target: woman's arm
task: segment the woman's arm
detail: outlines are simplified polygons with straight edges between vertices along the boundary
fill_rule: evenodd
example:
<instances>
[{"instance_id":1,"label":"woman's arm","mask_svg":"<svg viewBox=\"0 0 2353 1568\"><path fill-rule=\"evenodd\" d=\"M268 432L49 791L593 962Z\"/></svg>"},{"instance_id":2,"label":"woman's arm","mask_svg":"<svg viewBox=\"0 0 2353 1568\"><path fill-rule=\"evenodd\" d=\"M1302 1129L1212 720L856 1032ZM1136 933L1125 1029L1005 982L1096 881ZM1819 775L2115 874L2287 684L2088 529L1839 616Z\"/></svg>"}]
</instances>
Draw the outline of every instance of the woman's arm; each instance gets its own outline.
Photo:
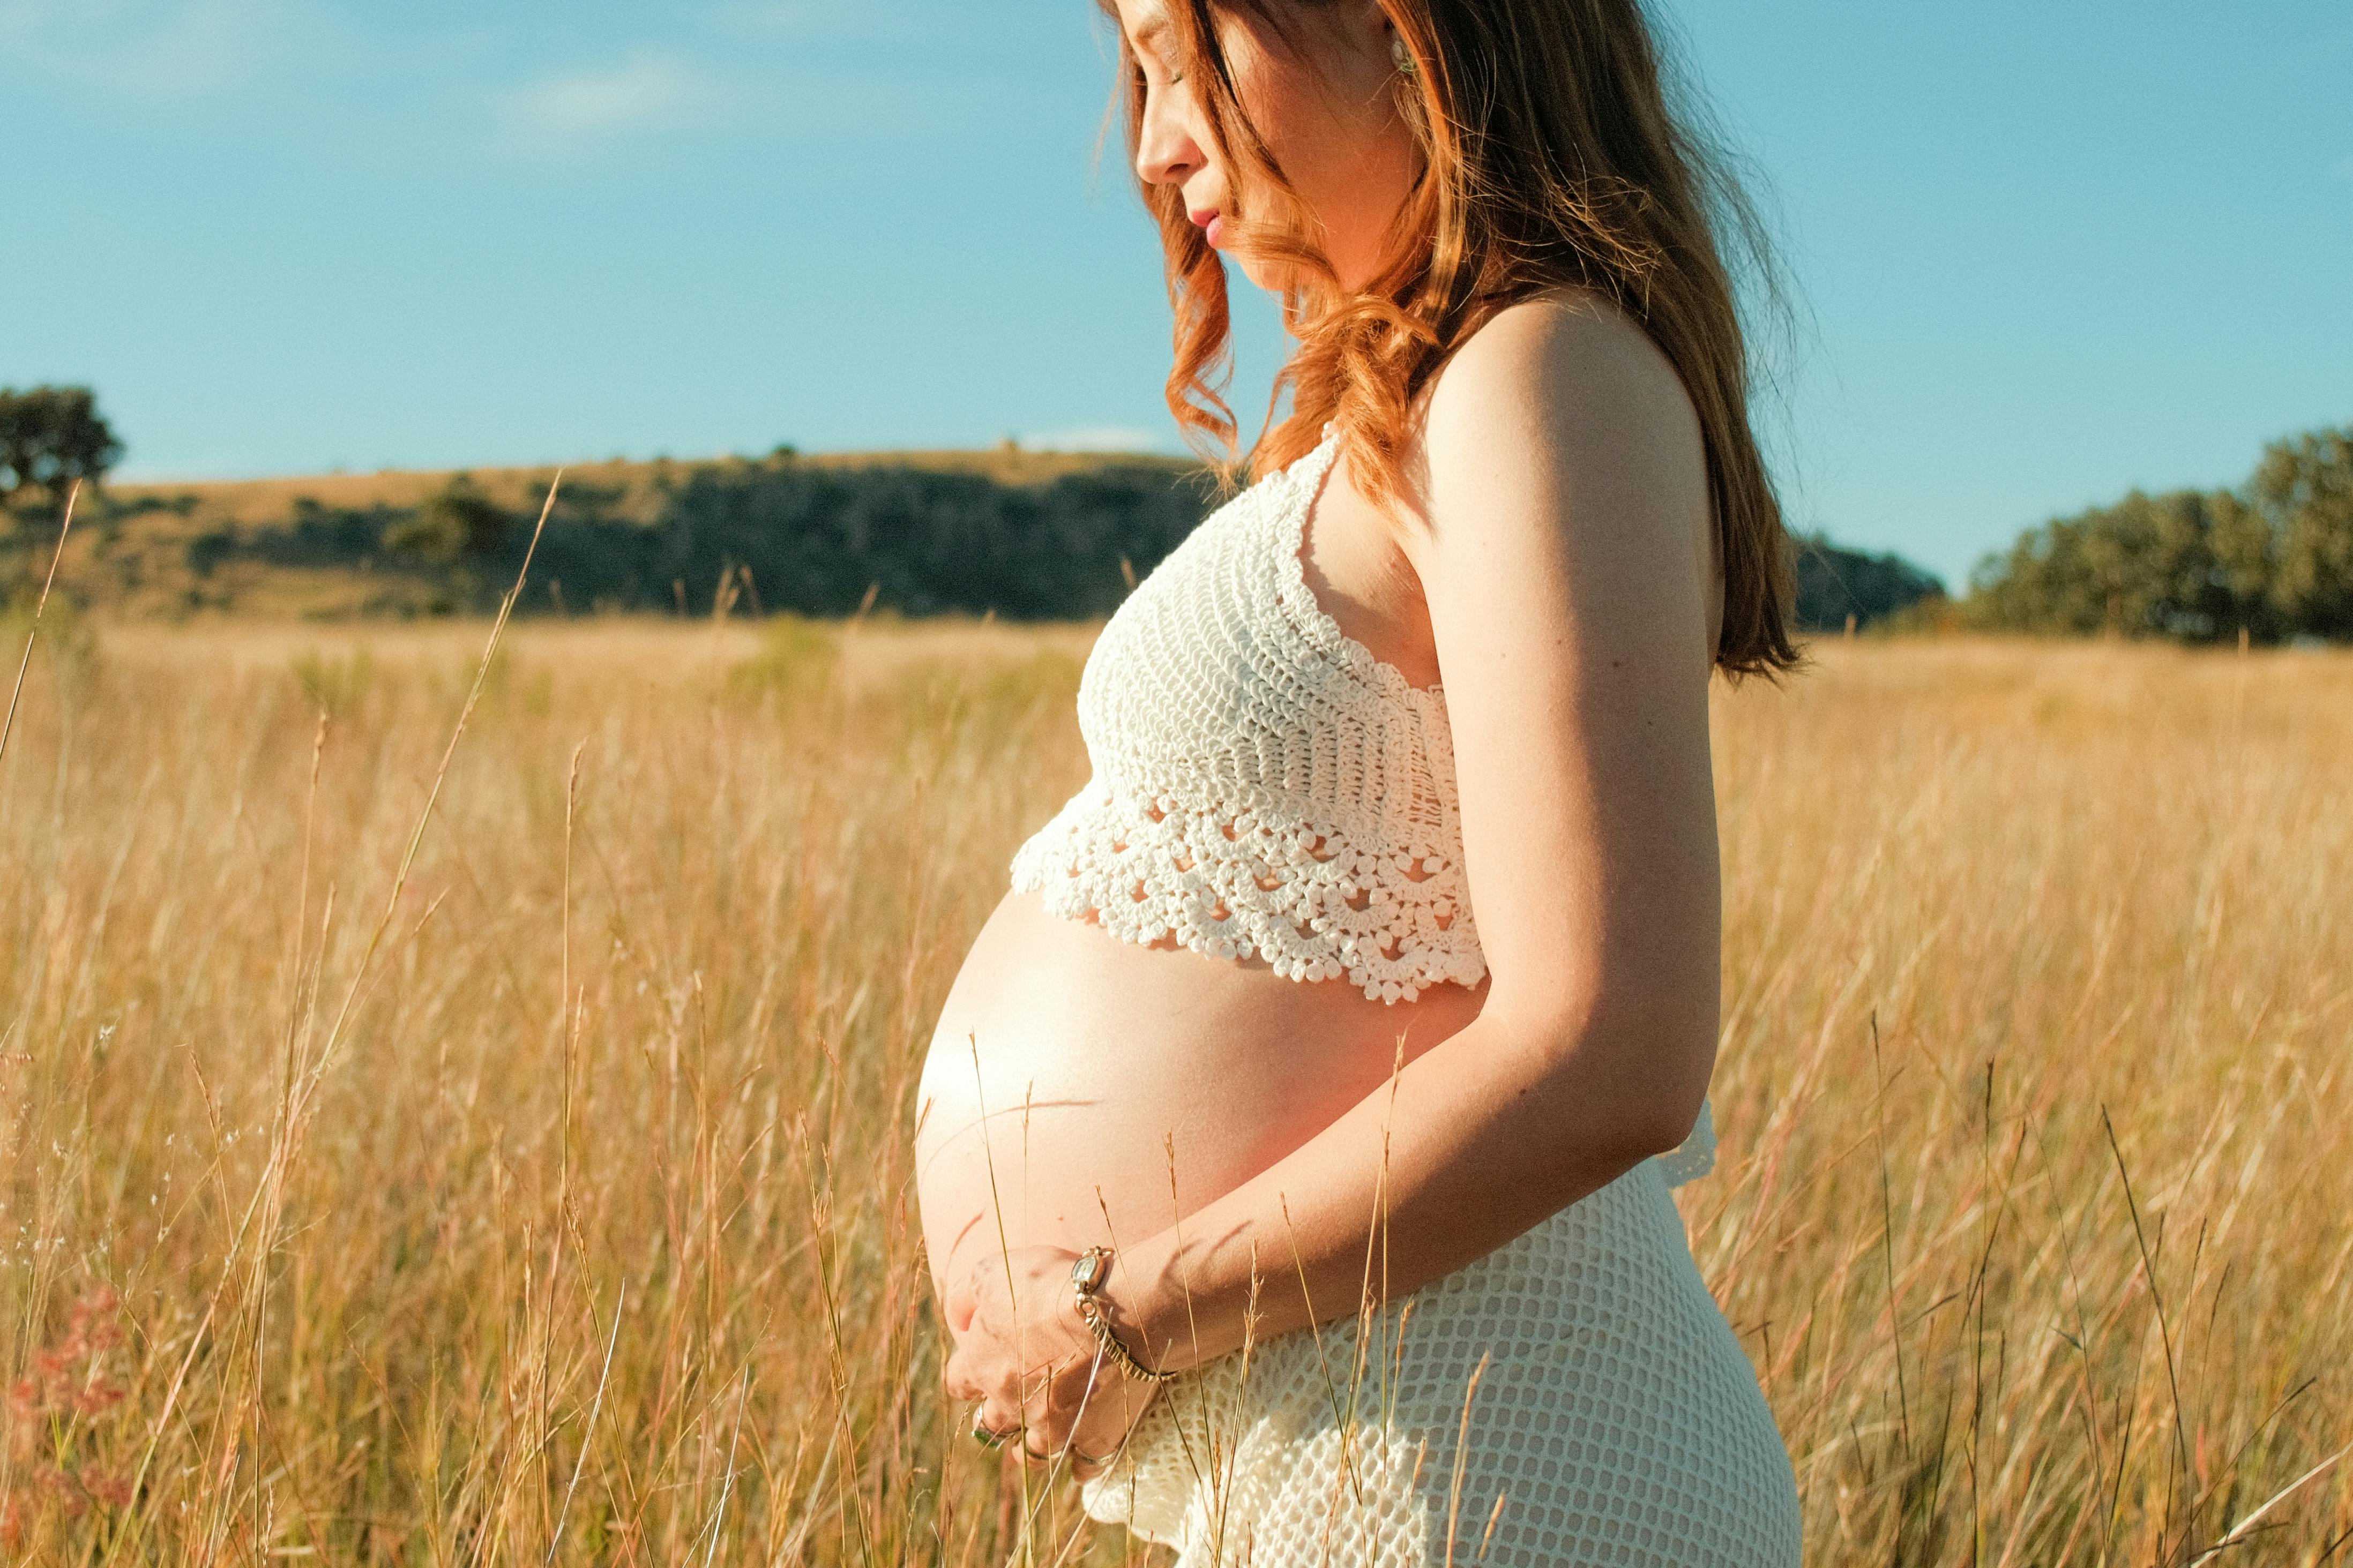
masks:
<instances>
[{"instance_id":1,"label":"woman's arm","mask_svg":"<svg viewBox=\"0 0 2353 1568\"><path fill-rule=\"evenodd\" d=\"M1673 370L1637 326L1603 306L1544 303L1505 311L1472 339L1434 389L1426 430L1428 533L1415 552L1444 677L1455 751L1468 885L1493 980L1483 1012L1297 1151L1166 1232L1129 1243L1111 1288L1159 1364L1185 1366L1240 1347L1255 1258L1261 1337L1355 1312L1366 1286L1392 1299L1465 1266L1689 1135L1707 1087L1719 1026L1720 896L1708 722L1715 562L1699 425Z\"/></svg>"},{"instance_id":2,"label":"woman's arm","mask_svg":"<svg viewBox=\"0 0 2353 1568\"><path fill-rule=\"evenodd\" d=\"M1482 1013L1291 1154L1164 1233L1124 1240L1106 1289L1128 1342L1154 1365L1179 1369L1240 1347L1256 1272L1258 1338L1354 1313L1367 1282L1384 1297L1400 1296L1477 1259L1689 1134L1706 1090L1719 1023L1720 899L1708 727L1715 563L1699 424L1673 369L1637 326L1604 304L1545 300L1504 310L1454 356L1433 390L1424 430L1423 531L1411 545L1444 674L1470 893L1491 978ZM1071 1344L1068 1285L1043 1257L977 1270L945 1304L960 1342L948 1386L987 1401L999 1426L1021 1415L1042 1452L1070 1437L1068 1393L1051 1377L1012 1388L1007 1367L1043 1368L1037 1343Z\"/></svg>"}]
</instances>

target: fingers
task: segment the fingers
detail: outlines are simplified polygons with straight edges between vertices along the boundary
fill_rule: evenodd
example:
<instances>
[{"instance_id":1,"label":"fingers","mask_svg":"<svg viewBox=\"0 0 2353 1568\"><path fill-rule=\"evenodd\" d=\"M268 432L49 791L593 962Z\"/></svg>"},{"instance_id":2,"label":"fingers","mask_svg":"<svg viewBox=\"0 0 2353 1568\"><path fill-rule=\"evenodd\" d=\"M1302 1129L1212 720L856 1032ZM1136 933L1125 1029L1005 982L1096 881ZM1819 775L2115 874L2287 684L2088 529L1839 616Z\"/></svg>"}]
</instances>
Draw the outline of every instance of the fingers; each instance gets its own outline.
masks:
<instances>
[{"instance_id":1,"label":"fingers","mask_svg":"<svg viewBox=\"0 0 2353 1568\"><path fill-rule=\"evenodd\" d=\"M961 1337L969 1331L977 1314L978 1298L976 1290L967 1280L950 1285L942 1297L941 1305L943 1321L952 1334Z\"/></svg>"},{"instance_id":2,"label":"fingers","mask_svg":"<svg viewBox=\"0 0 2353 1568\"><path fill-rule=\"evenodd\" d=\"M1082 1370L1060 1389L1041 1392L1017 1409L1008 1398L990 1398L975 1414L975 1426L1007 1436L1006 1451L1031 1470L1062 1470L1082 1483L1107 1471L1116 1460L1134 1426L1153 1399L1154 1390L1110 1374L1100 1375L1090 1390Z\"/></svg>"},{"instance_id":3,"label":"fingers","mask_svg":"<svg viewBox=\"0 0 2353 1568\"><path fill-rule=\"evenodd\" d=\"M1069 1455L1069 1472L1074 1480L1082 1483L1088 1482L1107 1472L1117 1457L1116 1452L1097 1456L1083 1455L1073 1448Z\"/></svg>"},{"instance_id":4,"label":"fingers","mask_svg":"<svg viewBox=\"0 0 2353 1568\"><path fill-rule=\"evenodd\" d=\"M944 1362L942 1371L943 1389L951 1399L978 1401L984 1397L987 1390L974 1370L972 1352L967 1345L959 1345Z\"/></svg>"},{"instance_id":5,"label":"fingers","mask_svg":"<svg viewBox=\"0 0 2353 1568\"><path fill-rule=\"evenodd\" d=\"M1007 1438L1007 1448L1031 1468L1064 1467L1082 1479L1103 1472L1150 1397L1150 1384L1133 1383L1107 1363L1065 1294L1055 1294L1067 1272L1068 1255L1058 1253L1040 1262L1023 1254L1020 1277L1039 1287L1033 1291L996 1277L1003 1259L978 1259L972 1268L943 1270L949 1285L943 1315L956 1328L953 1349L941 1366L942 1387L952 1398L973 1402L976 1427ZM1017 1300L1033 1310L1017 1313Z\"/></svg>"},{"instance_id":6,"label":"fingers","mask_svg":"<svg viewBox=\"0 0 2353 1568\"><path fill-rule=\"evenodd\" d=\"M1074 1477L1082 1480L1090 1479L1108 1469L1154 1396L1153 1385L1137 1384L1107 1367L1096 1377L1094 1388L1075 1417L1064 1442Z\"/></svg>"},{"instance_id":7,"label":"fingers","mask_svg":"<svg viewBox=\"0 0 2353 1568\"><path fill-rule=\"evenodd\" d=\"M993 1391L981 1399L973 1419L975 1427L997 1435L1008 1444L1025 1446L1035 1439L1030 1436L1020 1404L1005 1391Z\"/></svg>"},{"instance_id":8,"label":"fingers","mask_svg":"<svg viewBox=\"0 0 2353 1568\"><path fill-rule=\"evenodd\" d=\"M984 1255L971 1260L962 1269L950 1271L948 1289L941 1303L944 1321L953 1333L961 1337L969 1331L979 1315L984 1300L1003 1297L1005 1285L1003 1258Z\"/></svg>"},{"instance_id":9,"label":"fingers","mask_svg":"<svg viewBox=\"0 0 2353 1568\"><path fill-rule=\"evenodd\" d=\"M1033 1468L1054 1465L1065 1466L1078 1479L1088 1479L1107 1468L1151 1396L1148 1385L1139 1385L1091 1360L1075 1360L1057 1369L1050 1377L1034 1388L1021 1409L1025 1427L1022 1459Z\"/></svg>"}]
</instances>

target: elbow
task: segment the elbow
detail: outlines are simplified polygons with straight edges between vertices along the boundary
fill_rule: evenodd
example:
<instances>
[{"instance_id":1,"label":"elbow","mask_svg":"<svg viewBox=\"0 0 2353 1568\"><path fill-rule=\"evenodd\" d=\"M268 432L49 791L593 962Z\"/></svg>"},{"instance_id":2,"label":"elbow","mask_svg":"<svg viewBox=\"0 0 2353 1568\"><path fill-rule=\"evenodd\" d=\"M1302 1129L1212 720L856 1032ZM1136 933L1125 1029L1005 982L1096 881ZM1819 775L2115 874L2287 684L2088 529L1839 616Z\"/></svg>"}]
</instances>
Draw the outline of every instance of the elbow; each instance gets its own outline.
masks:
<instances>
[{"instance_id":1,"label":"elbow","mask_svg":"<svg viewBox=\"0 0 2353 1568\"><path fill-rule=\"evenodd\" d=\"M1638 1159L1666 1153L1682 1146L1693 1134L1706 1099L1715 1054L1716 1034L1711 1028L1703 1038L1695 1030L1652 1037L1654 1054L1634 1072L1621 1110Z\"/></svg>"},{"instance_id":2,"label":"elbow","mask_svg":"<svg viewBox=\"0 0 2353 1568\"><path fill-rule=\"evenodd\" d=\"M1641 1122L1640 1142L1644 1157L1664 1154L1682 1147L1693 1135L1705 1104L1708 1079L1704 1070L1694 1081L1682 1084L1653 1099L1651 1115ZM1714 1052L1712 1040L1705 1061L1712 1065Z\"/></svg>"},{"instance_id":3,"label":"elbow","mask_svg":"<svg viewBox=\"0 0 2353 1568\"><path fill-rule=\"evenodd\" d=\"M1587 1010L1546 1032L1559 1063L1578 1084L1578 1097L1602 1109L1615 1151L1629 1166L1682 1146L1692 1135L1706 1100L1717 1049L1718 1027L1715 1007L1663 1007L1652 1005Z\"/></svg>"}]
</instances>

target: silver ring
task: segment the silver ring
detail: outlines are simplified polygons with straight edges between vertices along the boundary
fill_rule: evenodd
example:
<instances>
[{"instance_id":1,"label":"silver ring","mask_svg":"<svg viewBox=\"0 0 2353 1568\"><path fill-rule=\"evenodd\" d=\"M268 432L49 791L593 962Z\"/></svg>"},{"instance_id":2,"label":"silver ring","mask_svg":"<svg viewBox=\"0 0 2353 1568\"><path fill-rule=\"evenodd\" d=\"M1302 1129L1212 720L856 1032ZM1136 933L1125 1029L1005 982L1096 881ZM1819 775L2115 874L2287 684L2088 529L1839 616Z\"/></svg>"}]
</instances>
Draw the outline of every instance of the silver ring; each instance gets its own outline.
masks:
<instances>
[{"instance_id":1,"label":"silver ring","mask_svg":"<svg viewBox=\"0 0 2353 1568\"><path fill-rule=\"evenodd\" d=\"M1001 1448L1008 1440L1008 1435L997 1432L984 1426L976 1418L971 1433L972 1436L986 1448L995 1450Z\"/></svg>"},{"instance_id":2,"label":"silver ring","mask_svg":"<svg viewBox=\"0 0 2353 1568\"><path fill-rule=\"evenodd\" d=\"M1065 1452L1068 1457L1092 1467L1101 1467L1108 1465L1116 1456L1117 1450L1111 1456L1096 1456L1085 1453L1072 1446L1066 1448Z\"/></svg>"}]
</instances>

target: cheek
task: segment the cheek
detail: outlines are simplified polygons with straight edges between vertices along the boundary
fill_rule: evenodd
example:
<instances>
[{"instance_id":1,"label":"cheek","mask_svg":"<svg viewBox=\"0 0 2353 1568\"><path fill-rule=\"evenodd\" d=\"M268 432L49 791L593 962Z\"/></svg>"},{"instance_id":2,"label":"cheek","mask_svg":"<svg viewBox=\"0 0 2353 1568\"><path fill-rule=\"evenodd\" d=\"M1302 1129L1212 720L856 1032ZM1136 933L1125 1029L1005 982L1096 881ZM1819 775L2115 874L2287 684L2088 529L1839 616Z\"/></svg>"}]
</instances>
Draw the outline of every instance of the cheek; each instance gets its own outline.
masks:
<instances>
[{"instance_id":1,"label":"cheek","mask_svg":"<svg viewBox=\"0 0 2353 1568\"><path fill-rule=\"evenodd\" d=\"M1250 74L1236 71L1243 105L1268 150L1308 210L1333 238L1350 242L1361 233L1376 233L1385 225L1409 183L1415 154L1410 132L1395 113L1346 116L1332 100L1334 89L1296 69L1261 58Z\"/></svg>"},{"instance_id":2,"label":"cheek","mask_svg":"<svg viewBox=\"0 0 2353 1568\"><path fill-rule=\"evenodd\" d=\"M1234 62L1237 91L1243 110L1272 160L1303 195L1311 186L1327 183L1325 174L1337 126L1313 99L1313 89L1295 69L1249 50L1240 50Z\"/></svg>"}]
</instances>

